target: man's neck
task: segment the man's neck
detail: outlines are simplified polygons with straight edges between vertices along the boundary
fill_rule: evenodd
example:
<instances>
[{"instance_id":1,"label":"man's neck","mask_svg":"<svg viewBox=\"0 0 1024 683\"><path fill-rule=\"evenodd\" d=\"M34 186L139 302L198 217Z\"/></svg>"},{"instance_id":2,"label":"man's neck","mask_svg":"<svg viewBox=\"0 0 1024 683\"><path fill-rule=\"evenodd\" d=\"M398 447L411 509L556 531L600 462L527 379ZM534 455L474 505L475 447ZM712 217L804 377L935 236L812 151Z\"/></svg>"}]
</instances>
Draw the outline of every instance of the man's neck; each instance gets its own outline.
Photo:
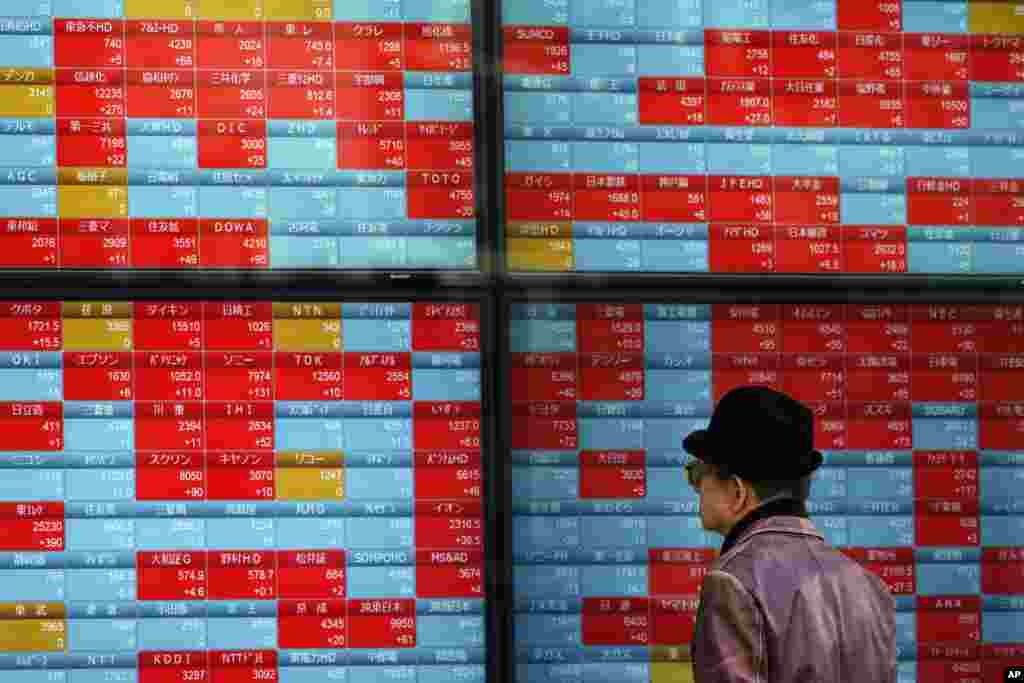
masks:
<instances>
[{"instance_id":1,"label":"man's neck","mask_svg":"<svg viewBox=\"0 0 1024 683\"><path fill-rule=\"evenodd\" d=\"M808 517L805 504L798 500L790 498L781 498L779 499L772 499L753 508L740 518L730 529L723 543L720 554L725 554L738 540L744 531L758 521L772 516L785 515Z\"/></svg>"}]
</instances>

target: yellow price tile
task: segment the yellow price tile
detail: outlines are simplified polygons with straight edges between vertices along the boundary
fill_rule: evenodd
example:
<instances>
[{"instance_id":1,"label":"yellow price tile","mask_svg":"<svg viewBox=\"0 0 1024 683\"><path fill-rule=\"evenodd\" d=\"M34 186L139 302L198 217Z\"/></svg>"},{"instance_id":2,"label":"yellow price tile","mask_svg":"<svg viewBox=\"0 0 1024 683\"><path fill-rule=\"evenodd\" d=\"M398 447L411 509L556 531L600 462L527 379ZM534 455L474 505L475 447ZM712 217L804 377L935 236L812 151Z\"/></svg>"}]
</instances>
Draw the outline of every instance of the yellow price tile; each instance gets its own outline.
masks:
<instances>
[{"instance_id":1,"label":"yellow price tile","mask_svg":"<svg viewBox=\"0 0 1024 683\"><path fill-rule=\"evenodd\" d=\"M280 451L275 454L275 467L280 468L339 468L344 466L344 453L340 451Z\"/></svg>"},{"instance_id":2,"label":"yellow price tile","mask_svg":"<svg viewBox=\"0 0 1024 683\"><path fill-rule=\"evenodd\" d=\"M132 349L132 321L127 319L82 318L65 318L64 323L64 349L70 351L128 351Z\"/></svg>"},{"instance_id":3,"label":"yellow price tile","mask_svg":"<svg viewBox=\"0 0 1024 683\"><path fill-rule=\"evenodd\" d=\"M13 619L3 621L0 625L0 652L60 652L65 650L67 641L66 632L67 628L64 619Z\"/></svg>"},{"instance_id":4,"label":"yellow price tile","mask_svg":"<svg viewBox=\"0 0 1024 683\"><path fill-rule=\"evenodd\" d=\"M191 20L197 17L197 6L198 0L161 0L157 2L150 0L125 0L124 16L128 19L155 19L178 20Z\"/></svg>"},{"instance_id":5,"label":"yellow price tile","mask_svg":"<svg viewBox=\"0 0 1024 683\"><path fill-rule=\"evenodd\" d=\"M969 29L971 33L980 34L1015 34L1024 33L1024 2L1020 1L982 2L971 0L968 6Z\"/></svg>"},{"instance_id":6,"label":"yellow price tile","mask_svg":"<svg viewBox=\"0 0 1024 683\"><path fill-rule=\"evenodd\" d=\"M510 239L506 242L508 250L508 267L510 271L528 271L567 272L573 270L574 264L573 244L571 239Z\"/></svg>"},{"instance_id":7,"label":"yellow price tile","mask_svg":"<svg viewBox=\"0 0 1024 683\"><path fill-rule=\"evenodd\" d=\"M651 683L694 683L693 665L689 662L652 662L650 665L651 677Z\"/></svg>"},{"instance_id":8,"label":"yellow price tile","mask_svg":"<svg viewBox=\"0 0 1024 683\"><path fill-rule=\"evenodd\" d=\"M133 310L131 302L85 301L65 301L62 306L62 317L67 318L131 318Z\"/></svg>"},{"instance_id":9,"label":"yellow price tile","mask_svg":"<svg viewBox=\"0 0 1024 683\"><path fill-rule=\"evenodd\" d=\"M198 0L198 19L205 20L259 21L264 19L264 0Z\"/></svg>"},{"instance_id":10,"label":"yellow price tile","mask_svg":"<svg viewBox=\"0 0 1024 683\"><path fill-rule=\"evenodd\" d=\"M30 118L53 117L55 109L55 86L47 84L34 85L24 84L6 84L0 85L0 117L11 118Z\"/></svg>"},{"instance_id":11,"label":"yellow price tile","mask_svg":"<svg viewBox=\"0 0 1024 683\"><path fill-rule=\"evenodd\" d=\"M37 619L64 620L67 615L66 605L62 602L11 602L7 603L0 603L0 628L6 620L15 619Z\"/></svg>"},{"instance_id":12,"label":"yellow price tile","mask_svg":"<svg viewBox=\"0 0 1024 683\"><path fill-rule=\"evenodd\" d=\"M339 501L345 499L345 476L343 468L278 467L275 471L276 496L278 501Z\"/></svg>"},{"instance_id":13,"label":"yellow price tile","mask_svg":"<svg viewBox=\"0 0 1024 683\"><path fill-rule=\"evenodd\" d=\"M278 319L295 319L310 318L321 319L325 318L340 319L342 307L340 303L318 302L275 302L272 306L273 318Z\"/></svg>"},{"instance_id":14,"label":"yellow price tile","mask_svg":"<svg viewBox=\"0 0 1024 683\"><path fill-rule=\"evenodd\" d=\"M80 218L124 218L128 216L128 188L121 186L99 186L77 185L75 186L58 186L58 211L61 218L75 219Z\"/></svg>"},{"instance_id":15,"label":"yellow price tile","mask_svg":"<svg viewBox=\"0 0 1024 683\"><path fill-rule=\"evenodd\" d=\"M274 345L276 350L281 351L308 352L328 352L341 350L341 319L279 319L274 320Z\"/></svg>"},{"instance_id":16,"label":"yellow price tile","mask_svg":"<svg viewBox=\"0 0 1024 683\"><path fill-rule=\"evenodd\" d=\"M550 222L536 221L518 222L514 221L507 224L505 232L507 239L524 239L528 238L539 239L571 238L573 234L573 227L571 222Z\"/></svg>"},{"instance_id":17,"label":"yellow price tile","mask_svg":"<svg viewBox=\"0 0 1024 683\"><path fill-rule=\"evenodd\" d=\"M269 21L330 21L333 17L333 12L330 0L263 0L265 17Z\"/></svg>"}]
</instances>

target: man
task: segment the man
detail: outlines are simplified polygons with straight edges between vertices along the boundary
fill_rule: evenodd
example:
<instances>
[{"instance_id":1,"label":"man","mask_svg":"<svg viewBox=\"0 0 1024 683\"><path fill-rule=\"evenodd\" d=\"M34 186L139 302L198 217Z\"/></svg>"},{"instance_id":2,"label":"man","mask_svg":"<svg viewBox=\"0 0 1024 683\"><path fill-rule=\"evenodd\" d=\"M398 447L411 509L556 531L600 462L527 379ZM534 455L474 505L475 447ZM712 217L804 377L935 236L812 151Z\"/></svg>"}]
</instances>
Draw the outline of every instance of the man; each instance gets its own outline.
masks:
<instances>
[{"instance_id":1,"label":"man","mask_svg":"<svg viewBox=\"0 0 1024 683\"><path fill-rule=\"evenodd\" d=\"M686 466L689 482L699 493L703 527L726 536L720 553L704 579L691 652L695 683L759 682L772 683L896 683L895 601L882 581L828 545L807 516L805 502L809 494L811 476L824 459L813 447L813 415L808 408L784 394L763 387L745 387L730 392L718 403L707 429L691 433L682 444L695 459Z\"/></svg>"}]
</instances>

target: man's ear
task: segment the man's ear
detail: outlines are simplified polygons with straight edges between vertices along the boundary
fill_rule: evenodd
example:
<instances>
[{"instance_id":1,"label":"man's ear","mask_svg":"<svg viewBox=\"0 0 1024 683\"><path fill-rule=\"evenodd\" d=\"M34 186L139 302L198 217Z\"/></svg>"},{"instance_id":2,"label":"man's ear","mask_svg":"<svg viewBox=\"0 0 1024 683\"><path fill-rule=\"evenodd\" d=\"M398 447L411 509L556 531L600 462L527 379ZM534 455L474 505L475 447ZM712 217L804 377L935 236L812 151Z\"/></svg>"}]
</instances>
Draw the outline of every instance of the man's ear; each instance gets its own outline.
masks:
<instances>
[{"instance_id":1,"label":"man's ear","mask_svg":"<svg viewBox=\"0 0 1024 683\"><path fill-rule=\"evenodd\" d=\"M755 493L749 483L745 482L738 476L734 476L731 481L732 491L732 507L736 513L745 509L755 507L757 502Z\"/></svg>"}]
</instances>

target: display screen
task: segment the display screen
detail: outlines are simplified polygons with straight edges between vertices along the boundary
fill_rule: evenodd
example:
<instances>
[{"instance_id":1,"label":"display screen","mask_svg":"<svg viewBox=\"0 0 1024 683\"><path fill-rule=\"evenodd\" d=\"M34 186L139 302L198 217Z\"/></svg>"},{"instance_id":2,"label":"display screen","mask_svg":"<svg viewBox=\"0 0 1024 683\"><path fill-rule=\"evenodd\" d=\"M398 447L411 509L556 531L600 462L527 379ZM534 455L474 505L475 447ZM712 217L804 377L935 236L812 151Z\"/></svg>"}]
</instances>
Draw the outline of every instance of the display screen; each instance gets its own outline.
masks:
<instances>
[{"instance_id":1,"label":"display screen","mask_svg":"<svg viewBox=\"0 0 1024 683\"><path fill-rule=\"evenodd\" d=\"M714 403L733 387L754 384L781 389L808 404L816 415L815 441L826 460L815 475L809 507L812 521L830 543L882 578L896 597L899 681L1001 681L1006 666L1024 664L1024 362L1024 306L561 304L523 304L511 306L510 396L516 663L519 682L624 681L662 683L693 680L689 650L703 577L724 539L701 528L697 496L685 479L683 437L708 423Z\"/></svg>"},{"instance_id":2,"label":"display screen","mask_svg":"<svg viewBox=\"0 0 1024 683\"><path fill-rule=\"evenodd\" d=\"M470 0L5 0L0 10L0 267L48 269L477 269L472 30Z\"/></svg>"},{"instance_id":3,"label":"display screen","mask_svg":"<svg viewBox=\"0 0 1024 683\"><path fill-rule=\"evenodd\" d=\"M1011 0L510 0L503 3L505 166L505 241L510 271L550 271L879 274L1004 274L1024 272L1024 187L1020 173L1024 149L1024 1Z\"/></svg>"},{"instance_id":4,"label":"display screen","mask_svg":"<svg viewBox=\"0 0 1024 683\"><path fill-rule=\"evenodd\" d=\"M122 681L136 683L279 681L284 683L484 680L485 657L479 304L458 303L266 302L240 301L10 301L0 304L0 421L4 442L0 456L0 620L0 670L16 683Z\"/></svg>"}]
</instances>

